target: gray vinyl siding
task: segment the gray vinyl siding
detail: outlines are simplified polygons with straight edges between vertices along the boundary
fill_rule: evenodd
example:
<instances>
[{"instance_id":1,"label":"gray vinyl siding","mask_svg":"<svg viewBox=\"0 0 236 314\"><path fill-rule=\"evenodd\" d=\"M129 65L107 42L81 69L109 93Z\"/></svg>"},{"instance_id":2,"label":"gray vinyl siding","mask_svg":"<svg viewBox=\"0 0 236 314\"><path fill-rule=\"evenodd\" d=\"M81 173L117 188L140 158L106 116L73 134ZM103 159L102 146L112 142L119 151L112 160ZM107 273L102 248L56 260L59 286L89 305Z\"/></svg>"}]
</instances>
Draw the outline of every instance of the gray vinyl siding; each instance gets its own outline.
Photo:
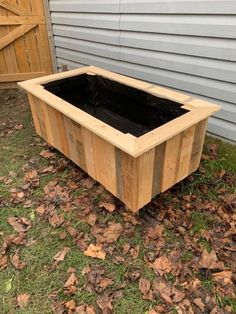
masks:
<instances>
[{"instance_id":1,"label":"gray vinyl siding","mask_svg":"<svg viewBox=\"0 0 236 314\"><path fill-rule=\"evenodd\" d=\"M209 122L208 131L214 134L236 142L236 0L221 0L154 0L150 1L138 0L49 0L57 61L59 69L65 64L70 69L87 65L95 65L113 71L176 89L197 97L219 104L223 108Z\"/></svg>"}]
</instances>

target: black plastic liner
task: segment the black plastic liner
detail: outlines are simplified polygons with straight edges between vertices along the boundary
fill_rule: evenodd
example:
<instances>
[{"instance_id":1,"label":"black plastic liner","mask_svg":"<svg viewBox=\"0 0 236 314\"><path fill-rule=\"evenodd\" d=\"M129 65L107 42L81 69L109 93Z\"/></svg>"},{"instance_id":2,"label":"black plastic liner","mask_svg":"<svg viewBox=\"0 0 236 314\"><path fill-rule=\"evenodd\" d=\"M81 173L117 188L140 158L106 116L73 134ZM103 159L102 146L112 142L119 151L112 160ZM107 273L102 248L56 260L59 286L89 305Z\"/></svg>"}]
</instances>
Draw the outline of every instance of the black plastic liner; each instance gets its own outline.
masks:
<instances>
[{"instance_id":1,"label":"black plastic liner","mask_svg":"<svg viewBox=\"0 0 236 314\"><path fill-rule=\"evenodd\" d=\"M48 91L106 123L124 133L129 133L138 137L186 113L188 110L181 108L182 104L163 98L156 97L148 93L108 79L98 75L83 74L78 76L66 78L45 84L44 88Z\"/></svg>"}]
</instances>

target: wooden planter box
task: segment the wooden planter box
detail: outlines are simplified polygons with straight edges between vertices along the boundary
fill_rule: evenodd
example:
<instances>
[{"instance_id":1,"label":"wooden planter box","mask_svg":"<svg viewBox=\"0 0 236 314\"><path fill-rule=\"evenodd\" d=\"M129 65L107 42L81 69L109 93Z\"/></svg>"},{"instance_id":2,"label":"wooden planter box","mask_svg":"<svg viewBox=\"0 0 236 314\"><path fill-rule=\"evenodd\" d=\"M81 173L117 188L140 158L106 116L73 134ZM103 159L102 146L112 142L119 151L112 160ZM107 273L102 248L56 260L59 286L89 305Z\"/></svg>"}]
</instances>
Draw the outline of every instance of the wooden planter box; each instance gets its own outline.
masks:
<instances>
[{"instance_id":1,"label":"wooden planter box","mask_svg":"<svg viewBox=\"0 0 236 314\"><path fill-rule=\"evenodd\" d=\"M204 101L192 98L187 95L154 85L113 73L92 66L55 74L18 83L21 87L27 91L36 131L43 139L60 151L101 184L109 191L126 204L129 209L135 212L145 205L157 194L166 190L196 170L199 165L208 117L215 112L219 110L219 106L214 105Z\"/></svg>"}]
</instances>

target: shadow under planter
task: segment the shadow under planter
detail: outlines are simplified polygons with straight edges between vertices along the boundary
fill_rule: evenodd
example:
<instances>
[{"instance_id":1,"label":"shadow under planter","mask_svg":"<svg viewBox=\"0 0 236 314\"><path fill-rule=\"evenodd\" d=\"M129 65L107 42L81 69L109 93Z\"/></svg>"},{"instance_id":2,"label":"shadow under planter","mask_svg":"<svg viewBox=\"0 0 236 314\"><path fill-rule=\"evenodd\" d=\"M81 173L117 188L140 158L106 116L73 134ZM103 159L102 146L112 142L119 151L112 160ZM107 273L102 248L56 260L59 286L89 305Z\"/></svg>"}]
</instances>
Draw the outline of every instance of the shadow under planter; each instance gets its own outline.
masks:
<instances>
[{"instance_id":1,"label":"shadow under planter","mask_svg":"<svg viewBox=\"0 0 236 314\"><path fill-rule=\"evenodd\" d=\"M130 78L94 67L86 67L79 69L55 74L18 83L21 87L27 91L35 126L36 132L50 144L55 147L126 204L129 209L135 212L145 205L157 194L166 190L187 176L198 168L200 161L208 116L219 110L219 106L208 103L171 90Z\"/></svg>"}]
</instances>

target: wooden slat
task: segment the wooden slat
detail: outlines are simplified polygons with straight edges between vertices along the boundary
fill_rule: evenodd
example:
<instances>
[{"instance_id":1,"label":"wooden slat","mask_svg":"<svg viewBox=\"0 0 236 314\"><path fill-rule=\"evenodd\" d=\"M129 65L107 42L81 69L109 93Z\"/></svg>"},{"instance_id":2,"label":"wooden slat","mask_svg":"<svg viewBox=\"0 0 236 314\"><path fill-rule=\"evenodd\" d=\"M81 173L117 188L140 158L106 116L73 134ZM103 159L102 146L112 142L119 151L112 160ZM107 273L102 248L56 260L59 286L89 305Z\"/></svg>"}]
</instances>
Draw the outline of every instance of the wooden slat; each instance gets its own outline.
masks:
<instances>
[{"instance_id":1,"label":"wooden slat","mask_svg":"<svg viewBox=\"0 0 236 314\"><path fill-rule=\"evenodd\" d=\"M26 10L20 6L13 3L10 3L9 0L0 0L0 7L2 7L18 15L30 15L30 12Z\"/></svg>"},{"instance_id":2,"label":"wooden slat","mask_svg":"<svg viewBox=\"0 0 236 314\"><path fill-rule=\"evenodd\" d=\"M37 38L39 52L39 56L42 67L43 68L49 73L52 73L52 63L50 50L48 38L48 34L45 22L44 24L39 24L37 29L35 29L35 33ZM33 14L38 15L44 15L44 6L43 4L44 0L38 1L37 4L34 0L30 0ZM48 51L47 55L44 51Z\"/></svg>"},{"instance_id":3,"label":"wooden slat","mask_svg":"<svg viewBox=\"0 0 236 314\"><path fill-rule=\"evenodd\" d=\"M115 154L115 150L114 146L100 138L94 134L92 137L93 148L94 156L94 160L96 172L96 177L99 182L103 185L112 193L116 195L116 175Z\"/></svg>"},{"instance_id":4,"label":"wooden slat","mask_svg":"<svg viewBox=\"0 0 236 314\"><path fill-rule=\"evenodd\" d=\"M64 123L65 129L65 133L68 145L69 151L69 158L85 171L87 170L86 168L85 153L83 139L82 133L81 126L65 116L63 116Z\"/></svg>"},{"instance_id":5,"label":"wooden slat","mask_svg":"<svg viewBox=\"0 0 236 314\"><path fill-rule=\"evenodd\" d=\"M48 114L45 118L45 113L42 107L46 105L41 101L38 98L34 97L33 100L35 117L37 120L38 125L37 126L37 130L39 130L39 133L38 133L47 143L51 145L55 144L51 141L49 143L50 137L49 135L48 137L48 130L50 127L50 122L48 122Z\"/></svg>"},{"instance_id":6,"label":"wooden slat","mask_svg":"<svg viewBox=\"0 0 236 314\"><path fill-rule=\"evenodd\" d=\"M205 119L197 124L195 130L194 134L194 138L192 148L191 156L189 168L189 173L191 173L196 170L199 166L200 161L203 147L204 142L204 138L207 126L207 119Z\"/></svg>"},{"instance_id":7,"label":"wooden slat","mask_svg":"<svg viewBox=\"0 0 236 314\"><path fill-rule=\"evenodd\" d=\"M155 150L154 168L153 173L153 179L152 194L152 198L161 192L163 173L164 163L165 152L166 146L166 142L164 142L156 147Z\"/></svg>"},{"instance_id":8,"label":"wooden slat","mask_svg":"<svg viewBox=\"0 0 236 314\"><path fill-rule=\"evenodd\" d=\"M48 119L47 124L49 125L48 127L47 134L48 132L48 137L50 136L49 142L53 143L52 145L56 147L57 149L68 157L69 157L69 149L67 140L66 135L63 117L63 115L59 112L53 108L47 105L46 109L48 114ZM47 119L47 116L45 112L45 116Z\"/></svg>"},{"instance_id":9,"label":"wooden slat","mask_svg":"<svg viewBox=\"0 0 236 314\"><path fill-rule=\"evenodd\" d=\"M20 24L24 25L35 24L45 24L44 18L41 16L5 16L1 16L0 19L0 25L15 25Z\"/></svg>"},{"instance_id":10,"label":"wooden slat","mask_svg":"<svg viewBox=\"0 0 236 314\"><path fill-rule=\"evenodd\" d=\"M175 181L178 182L187 176L188 176L191 157L192 148L193 144L195 128L195 124L194 126L188 129L181 133L181 140L180 138L181 145L179 145L178 159L177 164L178 162L178 165L176 173L176 177Z\"/></svg>"},{"instance_id":11,"label":"wooden slat","mask_svg":"<svg viewBox=\"0 0 236 314\"><path fill-rule=\"evenodd\" d=\"M138 183L138 189L137 194L138 192L137 210L147 204L151 200L152 196L153 174L154 169L155 149L151 149L151 150L145 153L137 158L137 163L138 163L136 179Z\"/></svg>"},{"instance_id":12,"label":"wooden slat","mask_svg":"<svg viewBox=\"0 0 236 314\"><path fill-rule=\"evenodd\" d=\"M96 170L95 165L93 144L92 137L93 136L92 132L83 127L82 126L81 132L82 130L82 136L84 145L85 155L85 160L86 164L87 172L93 179L97 180Z\"/></svg>"},{"instance_id":13,"label":"wooden slat","mask_svg":"<svg viewBox=\"0 0 236 314\"><path fill-rule=\"evenodd\" d=\"M4 59L5 59L6 71L5 73L15 73L19 72L19 71L16 58L15 53L14 47L10 45L10 46L5 47L2 51L3 51ZM2 37L7 34L11 31L10 27L7 25L5 26L0 26L0 36ZM0 7L0 16L1 16L0 20L1 22L2 18L8 18L7 13L7 12L4 8Z\"/></svg>"},{"instance_id":14,"label":"wooden slat","mask_svg":"<svg viewBox=\"0 0 236 314\"><path fill-rule=\"evenodd\" d=\"M175 184L176 170L178 166L177 164L178 158L178 151L180 143L180 134L177 134L177 135L170 139L166 142L166 146L164 160L163 171L162 186L161 191L165 191L166 190L174 184Z\"/></svg>"},{"instance_id":15,"label":"wooden slat","mask_svg":"<svg viewBox=\"0 0 236 314\"><path fill-rule=\"evenodd\" d=\"M0 39L0 49L1 49L8 45L21 36L29 31L33 28L36 27L36 23L35 25L22 25L18 27L12 31L1 38Z\"/></svg>"},{"instance_id":16,"label":"wooden slat","mask_svg":"<svg viewBox=\"0 0 236 314\"><path fill-rule=\"evenodd\" d=\"M138 168L137 159L129 155L116 147L115 151L116 167L116 171L117 197L123 201L130 209L136 210L138 206L138 197L137 193L138 189L137 170Z\"/></svg>"},{"instance_id":17,"label":"wooden slat","mask_svg":"<svg viewBox=\"0 0 236 314\"><path fill-rule=\"evenodd\" d=\"M30 73L16 73L0 74L0 82L7 82L16 81L25 80L37 77L43 76L47 74L46 72L36 72L32 73L28 72Z\"/></svg>"},{"instance_id":18,"label":"wooden slat","mask_svg":"<svg viewBox=\"0 0 236 314\"><path fill-rule=\"evenodd\" d=\"M37 99L30 94L28 94L28 98L30 106L33 119L36 133L41 136L42 136L42 134L40 126L40 122L39 120L36 105L37 107Z\"/></svg>"}]
</instances>

